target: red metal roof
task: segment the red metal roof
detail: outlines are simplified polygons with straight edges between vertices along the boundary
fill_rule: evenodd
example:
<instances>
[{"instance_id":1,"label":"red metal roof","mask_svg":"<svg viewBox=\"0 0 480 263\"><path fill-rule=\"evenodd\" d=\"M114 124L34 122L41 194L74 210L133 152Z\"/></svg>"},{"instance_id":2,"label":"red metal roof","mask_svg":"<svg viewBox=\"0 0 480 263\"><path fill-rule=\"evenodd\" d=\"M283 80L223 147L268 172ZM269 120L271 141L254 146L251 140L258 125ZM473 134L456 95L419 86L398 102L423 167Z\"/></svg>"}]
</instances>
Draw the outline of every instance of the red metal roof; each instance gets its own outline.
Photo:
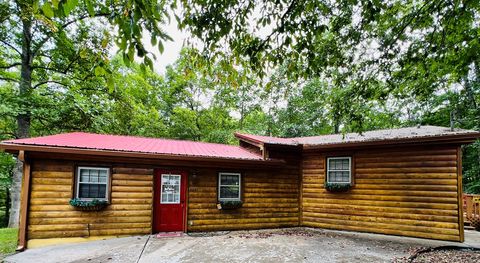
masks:
<instances>
[{"instance_id":1,"label":"red metal roof","mask_svg":"<svg viewBox=\"0 0 480 263\"><path fill-rule=\"evenodd\" d=\"M127 136L98 134L79 132L69 133L40 137L20 139L4 141L1 143L6 144L38 146L59 147L83 149L107 150L112 151L156 154L186 156L219 158L249 160L262 160L262 157L245 149L238 146L210 143L178 140Z\"/></svg>"}]
</instances>

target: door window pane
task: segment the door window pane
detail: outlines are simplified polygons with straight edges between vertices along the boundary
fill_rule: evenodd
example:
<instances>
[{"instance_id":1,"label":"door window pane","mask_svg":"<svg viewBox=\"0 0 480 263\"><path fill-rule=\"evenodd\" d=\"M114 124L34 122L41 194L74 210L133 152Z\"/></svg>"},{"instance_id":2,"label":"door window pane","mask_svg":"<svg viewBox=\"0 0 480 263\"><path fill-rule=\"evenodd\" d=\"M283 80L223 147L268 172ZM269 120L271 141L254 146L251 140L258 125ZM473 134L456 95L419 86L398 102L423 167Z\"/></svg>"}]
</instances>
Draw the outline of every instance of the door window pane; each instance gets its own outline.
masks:
<instances>
[{"instance_id":1,"label":"door window pane","mask_svg":"<svg viewBox=\"0 0 480 263\"><path fill-rule=\"evenodd\" d=\"M161 203L165 203L176 204L180 203L180 186L181 176L179 175L171 175L163 174L161 180Z\"/></svg>"}]
</instances>

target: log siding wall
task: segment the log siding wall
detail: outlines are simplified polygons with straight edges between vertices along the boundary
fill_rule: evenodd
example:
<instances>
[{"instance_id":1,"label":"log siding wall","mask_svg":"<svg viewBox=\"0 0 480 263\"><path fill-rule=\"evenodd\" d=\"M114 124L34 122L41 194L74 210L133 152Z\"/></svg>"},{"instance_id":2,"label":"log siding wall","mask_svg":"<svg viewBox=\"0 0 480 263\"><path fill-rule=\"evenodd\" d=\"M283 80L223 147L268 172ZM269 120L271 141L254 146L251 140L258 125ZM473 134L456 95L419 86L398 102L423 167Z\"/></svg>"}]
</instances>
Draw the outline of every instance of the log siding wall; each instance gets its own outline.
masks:
<instances>
[{"instance_id":1,"label":"log siding wall","mask_svg":"<svg viewBox=\"0 0 480 263\"><path fill-rule=\"evenodd\" d=\"M298 226L299 222L299 192L298 188L299 182L299 171L297 165L289 168L267 171L243 171L227 170L231 172L242 172L242 197L243 205L241 208L233 210L218 210L216 206L217 200L218 173L222 170L200 170L194 175L190 175L188 191L189 198L187 218L187 227L188 231L209 231L255 229L289 227Z\"/></svg>"},{"instance_id":2,"label":"log siding wall","mask_svg":"<svg viewBox=\"0 0 480 263\"><path fill-rule=\"evenodd\" d=\"M104 210L96 212L76 210L67 203L74 195L74 179L76 165L106 167L105 163L95 161L87 163L64 160L55 160L33 159L32 164L32 176L28 220L27 239L32 239L118 235L151 234L153 215L153 169L131 168L117 164L112 165L111 186L111 204ZM250 170L242 168L201 168L195 169L178 167L162 168L160 169L188 170L187 205L187 231L202 231L291 227L299 225L299 187L300 171L297 162L278 169L264 170ZM216 206L218 195L218 172L240 172L242 176L242 195L243 207L235 210L218 210Z\"/></svg>"},{"instance_id":3,"label":"log siding wall","mask_svg":"<svg viewBox=\"0 0 480 263\"><path fill-rule=\"evenodd\" d=\"M409 148L365 150L358 150L344 155L353 157L353 175L355 184L348 193L330 193L324 189L326 158L330 154L319 152L304 152L302 167L302 222L303 226L378 233L456 241L461 241L461 235L458 212L458 180L462 179L457 175L457 147Z\"/></svg>"},{"instance_id":4,"label":"log siding wall","mask_svg":"<svg viewBox=\"0 0 480 263\"><path fill-rule=\"evenodd\" d=\"M461 241L462 232L459 223L458 200L460 184L458 146L432 147L358 150L346 153L332 151L327 152L315 151L296 152L270 151L271 158L281 158L287 161L286 165L276 168L263 169L239 168L184 168L188 173L186 230L191 232L202 231L237 230L302 226L379 233L457 241ZM112 166L111 203L105 210L97 212L85 212L76 210L67 203L73 197L75 165L96 166L92 164L63 160L32 159L31 172L31 189L29 205L27 239L147 234L152 232L153 169L137 168L117 164ZM325 162L327 156L352 156L354 186L348 193L329 193L324 189L325 173ZM216 206L218 195L218 172L240 172L242 176L242 195L243 207L235 210L218 210ZM176 170L183 168L171 166Z\"/></svg>"},{"instance_id":5,"label":"log siding wall","mask_svg":"<svg viewBox=\"0 0 480 263\"><path fill-rule=\"evenodd\" d=\"M33 160L31 190L28 218L28 239L74 237L146 234L151 233L153 179L153 169L132 169L127 167L113 166L111 177L111 204L104 210L96 212L90 211L78 211L69 205L69 201L73 196L75 163L68 161Z\"/></svg>"}]
</instances>

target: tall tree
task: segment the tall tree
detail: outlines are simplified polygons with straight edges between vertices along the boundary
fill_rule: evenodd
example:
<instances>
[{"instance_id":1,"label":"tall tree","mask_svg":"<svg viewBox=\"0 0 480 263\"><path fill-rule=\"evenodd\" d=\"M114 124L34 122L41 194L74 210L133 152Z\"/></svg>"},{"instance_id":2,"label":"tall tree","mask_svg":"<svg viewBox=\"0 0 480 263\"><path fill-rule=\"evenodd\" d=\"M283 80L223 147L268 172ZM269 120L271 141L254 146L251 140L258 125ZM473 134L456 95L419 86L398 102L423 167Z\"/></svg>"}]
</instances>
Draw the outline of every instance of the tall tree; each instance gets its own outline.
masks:
<instances>
[{"instance_id":1,"label":"tall tree","mask_svg":"<svg viewBox=\"0 0 480 263\"><path fill-rule=\"evenodd\" d=\"M164 99L167 96L168 90L163 77L150 69L143 69L138 63L132 63L128 66L124 63L120 56L116 56L110 64L110 69L113 79L113 90L106 95L98 95L103 113L97 116L91 128L93 130L99 132L113 134L123 134L153 137L169 137L166 128L165 112L169 110L168 101Z\"/></svg>"},{"instance_id":2,"label":"tall tree","mask_svg":"<svg viewBox=\"0 0 480 263\"><path fill-rule=\"evenodd\" d=\"M450 1L446 0L430 1L403 0L383 1L359 0L307 0L277 1L269 0L260 2L248 1L238 1L219 2L215 0L203 1L183 0L184 11L180 23L201 41L205 52L213 56L222 55L234 61L247 56L250 65L262 76L270 69L279 65L285 66L287 75L295 79L319 77L339 88L344 96L335 105L340 115L359 124L356 129L361 130L364 116L361 106L367 100L387 100L390 95L406 94L425 98L455 83L467 88L463 79L467 76L469 68L478 64L480 56L479 26L480 1Z\"/></svg>"},{"instance_id":3,"label":"tall tree","mask_svg":"<svg viewBox=\"0 0 480 263\"><path fill-rule=\"evenodd\" d=\"M117 44L126 62L132 62L135 56L143 58L144 65L153 67L153 63L142 43L143 32L148 31L151 37L151 43L162 51L163 47L162 42L170 38L160 28L167 15L164 1L137 1L121 0L117 1L69 0L7 0L0 3L0 77L0 81L13 83L17 86L18 109L16 117L15 137L22 138L30 136L30 126L35 108L32 102L36 88L45 86L55 89L69 89L73 82L82 82L94 75L106 77L107 83L111 87L112 79L108 73L108 49L112 42ZM21 174L15 173L12 194L11 227L18 223L19 193ZM118 30L114 36L108 33L113 29ZM104 28L104 24L111 25L111 28Z\"/></svg>"}]
</instances>

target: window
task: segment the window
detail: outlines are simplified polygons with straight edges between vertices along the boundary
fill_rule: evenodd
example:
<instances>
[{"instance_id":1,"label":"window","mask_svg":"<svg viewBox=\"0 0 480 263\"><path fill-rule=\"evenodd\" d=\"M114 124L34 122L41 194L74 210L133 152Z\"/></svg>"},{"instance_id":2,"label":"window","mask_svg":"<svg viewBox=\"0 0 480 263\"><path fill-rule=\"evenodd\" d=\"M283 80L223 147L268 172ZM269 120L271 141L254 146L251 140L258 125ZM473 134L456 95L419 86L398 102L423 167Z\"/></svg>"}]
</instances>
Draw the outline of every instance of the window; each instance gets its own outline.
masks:
<instances>
[{"instance_id":1,"label":"window","mask_svg":"<svg viewBox=\"0 0 480 263\"><path fill-rule=\"evenodd\" d=\"M327 158L327 183L347 183L345 184L351 183L351 157L329 157L331 158Z\"/></svg>"},{"instance_id":2,"label":"window","mask_svg":"<svg viewBox=\"0 0 480 263\"><path fill-rule=\"evenodd\" d=\"M90 200L94 199L103 200L108 200L108 190L107 192L109 182L110 170L109 168L89 167L78 167L77 173L76 198L81 199Z\"/></svg>"},{"instance_id":3,"label":"window","mask_svg":"<svg viewBox=\"0 0 480 263\"><path fill-rule=\"evenodd\" d=\"M240 193L241 177L240 173L219 173L219 185L218 194L219 198L217 198L221 201L233 201L240 200Z\"/></svg>"},{"instance_id":4,"label":"window","mask_svg":"<svg viewBox=\"0 0 480 263\"><path fill-rule=\"evenodd\" d=\"M181 175L162 174L161 181L161 203L164 204L179 204L180 202L180 189Z\"/></svg>"}]
</instances>

